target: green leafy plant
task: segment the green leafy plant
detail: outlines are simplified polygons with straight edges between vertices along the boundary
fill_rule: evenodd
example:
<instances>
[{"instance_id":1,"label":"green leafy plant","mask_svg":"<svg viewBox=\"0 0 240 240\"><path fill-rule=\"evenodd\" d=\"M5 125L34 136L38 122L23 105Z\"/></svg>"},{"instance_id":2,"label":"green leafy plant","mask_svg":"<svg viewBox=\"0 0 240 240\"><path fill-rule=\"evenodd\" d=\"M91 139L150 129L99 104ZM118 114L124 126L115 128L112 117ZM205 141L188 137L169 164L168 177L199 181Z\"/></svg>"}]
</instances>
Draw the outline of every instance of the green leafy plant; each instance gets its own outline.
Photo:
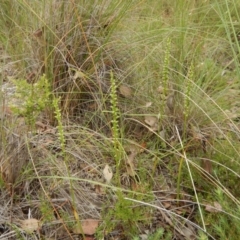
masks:
<instances>
[{"instance_id":1,"label":"green leafy plant","mask_svg":"<svg viewBox=\"0 0 240 240\"><path fill-rule=\"evenodd\" d=\"M51 204L43 198L44 199L41 199L40 207L40 211L42 215L42 218L43 222L49 222L53 221L55 217L54 214Z\"/></svg>"},{"instance_id":2,"label":"green leafy plant","mask_svg":"<svg viewBox=\"0 0 240 240\"><path fill-rule=\"evenodd\" d=\"M143 224L148 224L151 220L151 213L150 208L141 206L134 203L128 200L128 198L133 198L138 200L149 201L154 197L150 194L134 193L135 192L129 193L124 193L118 190L116 193L117 200L110 210L109 207L103 208L104 223L99 227L97 235L98 237L102 237L107 235L116 229L123 229L123 236L128 236L126 237L132 238L138 232L138 228Z\"/></svg>"},{"instance_id":3,"label":"green leafy plant","mask_svg":"<svg viewBox=\"0 0 240 240\"><path fill-rule=\"evenodd\" d=\"M15 80L14 83L16 87L16 92L14 97L16 98L19 103L19 105L11 107L13 111L14 112L18 115L23 116L26 120L26 121L29 126L33 126L35 123L38 116L45 111L46 111L52 107L51 97L51 93L49 81L46 77L47 76L43 75L39 79L36 84L30 84L25 80Z\"/></svg>"}]
</instances>

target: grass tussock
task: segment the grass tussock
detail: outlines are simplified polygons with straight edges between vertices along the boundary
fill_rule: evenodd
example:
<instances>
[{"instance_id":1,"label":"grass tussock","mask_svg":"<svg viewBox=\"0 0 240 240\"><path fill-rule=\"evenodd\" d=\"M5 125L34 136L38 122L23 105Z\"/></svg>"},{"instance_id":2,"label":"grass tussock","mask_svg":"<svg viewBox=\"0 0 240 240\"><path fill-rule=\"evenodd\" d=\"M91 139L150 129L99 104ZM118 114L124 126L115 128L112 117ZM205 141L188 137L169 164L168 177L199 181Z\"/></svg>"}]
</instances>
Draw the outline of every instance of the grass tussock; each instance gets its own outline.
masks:
<instances>
[{"instance_id":1,"label":"grass tussock","mask_svg":"<svg viewBox=\"0 0 240 240\"><path fill-rule=\"evenodd\" d=\"M0 2L1 91L0 98L1 107L0 116L0 195L1 201L0 239L73 239L77 238L86 239L238 239L240 231L238 224L240 218L238 182L239 178L239 105L237 101L239 94L239 5L238 1L153 1L57 1L17 0Z\"/></svg>"}]
</instances>

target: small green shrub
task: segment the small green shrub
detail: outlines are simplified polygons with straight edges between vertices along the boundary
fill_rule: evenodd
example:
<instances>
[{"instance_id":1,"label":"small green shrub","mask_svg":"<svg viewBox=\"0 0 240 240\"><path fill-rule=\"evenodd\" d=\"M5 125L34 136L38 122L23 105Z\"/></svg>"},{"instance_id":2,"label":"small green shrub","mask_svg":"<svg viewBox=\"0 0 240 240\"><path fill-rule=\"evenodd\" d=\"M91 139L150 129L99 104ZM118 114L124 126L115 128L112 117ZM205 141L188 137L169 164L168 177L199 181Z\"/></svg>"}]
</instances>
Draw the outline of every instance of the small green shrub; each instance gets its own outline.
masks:
<instances>
[{"instance_id":1,"label":"small green shrub","mask_svg":"<svg viewBox=\"0 0 240 240\"><path fill-rule=\"evenodd\" d=\"M28 81L24 79L22 80L17 80L13 81L16 87L16 92L14 96L17 100L19 102L17 106L13 106L11 107L14 113L18 115L23 116L26 120L27 124L30 126L34 126L35 123L40 114L52 108L52 104L51 97L52 94L50 88L49 80L43 74L35 84L31 84L27 82Z\"/></svg>"},{"instance_id":2,"label":"small green shrub","mask_svg":"<svg viewBox=\"0 0 240 240\"><path fill-rule=\"evenodd\" d=\"M99 227L97 235L99 238L107 235L116 229L122 229L122 235L127 237L130 239L137 234L142 225L147 224L151 221L151 217L152 213L150 208L146 206L139 205L125 198L135 199L141 201L145 201L149 202L154 197L150 195L152 194L146 195L139 193L124 193L121 191L117 191L116 194L117 200L111 208L108 207L104 208L102 213L104 221L100 227Z\"/></svg>"}]
</instances>

